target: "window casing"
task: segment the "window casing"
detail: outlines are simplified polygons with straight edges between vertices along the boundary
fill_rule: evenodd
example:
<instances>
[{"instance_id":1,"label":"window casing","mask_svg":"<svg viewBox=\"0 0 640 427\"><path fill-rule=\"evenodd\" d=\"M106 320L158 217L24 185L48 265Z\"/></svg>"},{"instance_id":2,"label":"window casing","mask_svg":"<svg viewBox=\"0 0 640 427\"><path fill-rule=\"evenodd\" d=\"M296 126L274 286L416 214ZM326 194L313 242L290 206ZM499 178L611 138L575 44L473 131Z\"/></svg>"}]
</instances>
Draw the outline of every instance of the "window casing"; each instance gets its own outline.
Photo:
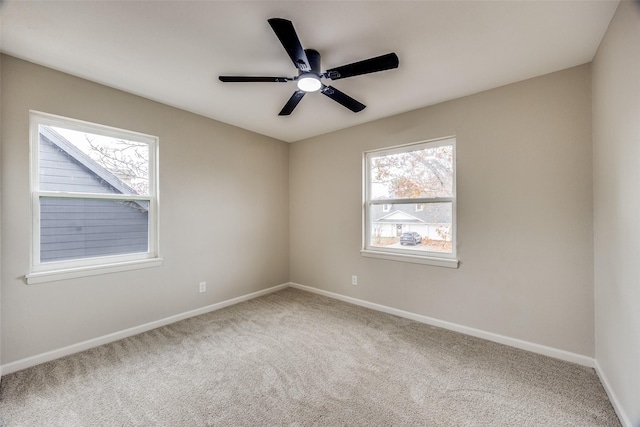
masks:
<instances>
[{"instance_id":1,"label":"window casing","mask_svg":"<svg viewBox=\"0 0 640 427\"><path fill-rule=\"evenodd\" d=\"M455 136L441 139L365 152L363 158L364 167L363 210L363 242L362 255L371 257L457 268L458 264L456 256L456 152Z\"/></svg>"},{"instance_id":2,"label":"window casing","mask_svg":"<svg viewBox=\"0 0 640 427\"><path fill-rule=\"evenodd\" d=\"M158 247L158 174L157 163L158 137L33 111L30 116L32 223L31 271L26 277L28 284L160 265L160 260Z\"/></svg>"}]
</instances>

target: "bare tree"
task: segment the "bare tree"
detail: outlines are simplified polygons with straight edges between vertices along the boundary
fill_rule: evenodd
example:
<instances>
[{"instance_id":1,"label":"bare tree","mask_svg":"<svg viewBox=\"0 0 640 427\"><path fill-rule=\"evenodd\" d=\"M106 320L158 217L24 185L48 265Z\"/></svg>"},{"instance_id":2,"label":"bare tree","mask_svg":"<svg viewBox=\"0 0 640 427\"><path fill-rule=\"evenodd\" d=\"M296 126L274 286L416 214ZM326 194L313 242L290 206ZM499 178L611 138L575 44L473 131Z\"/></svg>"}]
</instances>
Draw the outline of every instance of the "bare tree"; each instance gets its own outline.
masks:
<instances>
[{"instance_id":1,"label":"bare tree","mask_svg":"<svg viewBox=\"0 0 640 427\"><path fill-rule=\"evenodd\" d=\"M132 188L139 194L148 194L149 190L149 152L148 145L143 143L128 140L116 139L111 140L107 143L97 140L90 135L86 133L85 138L90 148L88 155L94 160Z\"/></svg>"}]
</instances>

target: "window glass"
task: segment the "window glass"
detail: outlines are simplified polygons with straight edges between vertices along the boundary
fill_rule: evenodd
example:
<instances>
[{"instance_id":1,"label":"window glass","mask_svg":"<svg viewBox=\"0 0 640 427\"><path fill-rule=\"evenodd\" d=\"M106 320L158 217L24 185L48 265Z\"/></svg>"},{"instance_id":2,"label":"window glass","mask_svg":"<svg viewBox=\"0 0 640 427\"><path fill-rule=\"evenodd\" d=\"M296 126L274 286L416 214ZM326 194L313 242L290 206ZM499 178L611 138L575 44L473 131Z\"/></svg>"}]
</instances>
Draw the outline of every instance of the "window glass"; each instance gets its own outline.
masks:
<instances>
[{"instance_id":1,"label":"window glass","mask_svg":"<svg viewBox=\"0 0 640 427\"><path fill-rule=\"evenodd\" d=\"M425 252L452 253L452 202L434 203L424 204L422 210L416 210L417 204L402 203L389 205L390 209L387 213L378 205L374 204L370 205L369 219L371 217L371 233L370 246L374 247L392 249L390 248ZM417 233L419 238L410 238L401 239L405 233Z\"/></svg>"},{"instance_id":2,"label":"window glass","mask_svg":"<svg viewBox=\"0 0 640 427\"><path fill-rule=\"evenodd\" d=\"M145 143L86 132L77 131L53 126L39 125L40 142L39 151L40 163L39 180L40 190L78 192L95 192L100 193L149 195L149 145Z\"/></svg>"},{"instance_id":3,"label":"window glass","mask_svg":"<svg viewBox=\"0 0 640 427\"><path fill-rule=\"evenodd\" d=\"M395 153L375 155L371 155L371 199L451 197L453 193L453 145L442 145Z\"/></svg>"},{"instance_id":4,"label":"window glass","mask_svg":"<svg viewBox=\"0 0 640 427\"><path fill-rule=\"evenodd\" d=\"M122 254L143 253L148 251L149 213L149 201L139 201L87 199L40 197L41 218L40 223L40 246L41 262L46 262Z\"/></svg>"}]
</instances>

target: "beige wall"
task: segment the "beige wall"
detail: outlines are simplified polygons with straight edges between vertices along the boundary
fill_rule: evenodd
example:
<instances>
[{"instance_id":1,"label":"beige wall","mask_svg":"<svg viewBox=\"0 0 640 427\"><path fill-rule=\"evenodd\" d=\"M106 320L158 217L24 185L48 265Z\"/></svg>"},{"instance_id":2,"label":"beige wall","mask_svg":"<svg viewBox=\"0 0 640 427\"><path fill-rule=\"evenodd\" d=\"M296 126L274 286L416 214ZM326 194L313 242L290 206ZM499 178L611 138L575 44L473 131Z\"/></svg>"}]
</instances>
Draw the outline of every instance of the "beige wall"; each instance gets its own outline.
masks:
<instances>
[{"instance_id":1,"label":"beige wall","mask_svg":"<svg viewBox=\"0 0 640 427\"><path fill-rule=\"evenodd\" d=\"M640 39L640 3L624 1L620 4L593 62L593 131L594 153L594 207L595 239L596 353L598 363L630 425L640 426L640 165L640 52L638 48Z\"/></svg>"},{"instance_id":2,"label":"beige wall","mask_svg":"<svg viewBox=\"0 0 640 427\"><path fill-rule=\"evenodd\" d=\"M2 217L2 365L14 361L270 287L288 282L289 269L288 236L288 144L16 59L4 56L2 60ZM29 271L30 226L28 114L31 109L160 136L160 243L164 264L160 267L27 286L22 277ZM198 294L198 281L208 282L208 292Z\"/></svg>"},{"instance_id":3,"label":"beige wall","mask_svg":"<svg viewBox=\"0 0 640 427\"><path fill-rule=\"evenodd\" d=\"M588 356L594 355L592 176L590 68L585 65L434 106L292 144L290 152L291 281L297 283L477 329ZM458 239L459 269L452 269L361 257L362 151L440 137L457 135ZM359 275L358 286L351 286L351 275Z\"/></svg>"}]
</instances>

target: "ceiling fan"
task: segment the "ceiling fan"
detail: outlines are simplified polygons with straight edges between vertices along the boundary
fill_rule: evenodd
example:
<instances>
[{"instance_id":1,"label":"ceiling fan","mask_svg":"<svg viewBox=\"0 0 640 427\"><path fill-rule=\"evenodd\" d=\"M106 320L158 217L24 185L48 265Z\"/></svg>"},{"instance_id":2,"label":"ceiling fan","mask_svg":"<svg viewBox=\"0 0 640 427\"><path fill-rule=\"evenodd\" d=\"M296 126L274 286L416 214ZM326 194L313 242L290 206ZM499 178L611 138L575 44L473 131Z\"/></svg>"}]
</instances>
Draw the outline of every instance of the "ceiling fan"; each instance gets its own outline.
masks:
<instances>
[{"instance_id":1,"label":"ceiling fan","mask_svg":"<svg viewBox=\"0 0 640 427\"><path fill-rule=\"evenodd\" d=\"M290 115L307 92L313 92L318 91L354 112L362 111L366 106L335 88L322 83L321 79L327 79L334 80L391 69L398 67L399 61L396 53L390 53L376 57L330 69L323 73L321 71L321 57L318 51L311 49L303 49L291 21L279 17L267 20L298 70L298 75L294 77L279 77L219 76L219 80L223 82L273 82L284 83L296 80L298 89L293 94L279 113L280 116Z\"/></svg>"}]
</instances>

